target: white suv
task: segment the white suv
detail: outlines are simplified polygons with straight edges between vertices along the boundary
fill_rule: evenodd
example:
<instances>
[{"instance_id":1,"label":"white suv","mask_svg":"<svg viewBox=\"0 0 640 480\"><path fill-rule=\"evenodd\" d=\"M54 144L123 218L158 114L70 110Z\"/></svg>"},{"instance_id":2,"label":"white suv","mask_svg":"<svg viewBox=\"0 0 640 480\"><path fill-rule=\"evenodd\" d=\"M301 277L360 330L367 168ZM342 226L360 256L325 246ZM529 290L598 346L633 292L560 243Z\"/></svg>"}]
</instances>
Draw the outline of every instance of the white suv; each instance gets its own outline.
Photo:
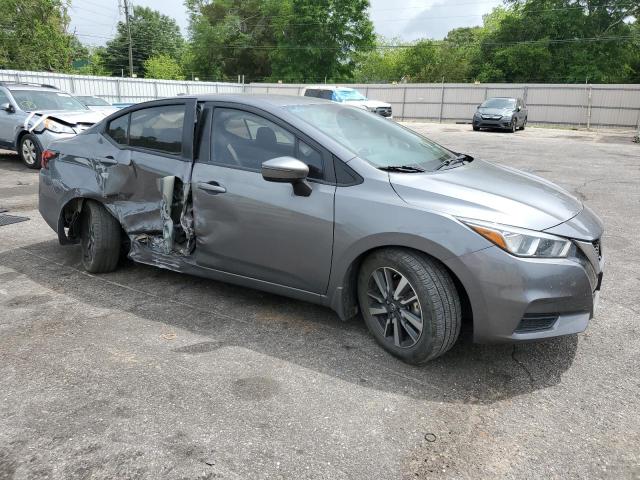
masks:
<instances>
[{"instance_id":1,"label":"white suv","mask_svg":"<svg viewBox=\"0 0 640 480\"><path fill-rule=\"evenodd\" d=\"M392 106L388 103L368 99L357 90L352 88L324 85L312 86L304 88L302 96L321 98L341 103L345 103L359 107L375 113L387 118L392 118Z\"/></svg>"}]
</instances>

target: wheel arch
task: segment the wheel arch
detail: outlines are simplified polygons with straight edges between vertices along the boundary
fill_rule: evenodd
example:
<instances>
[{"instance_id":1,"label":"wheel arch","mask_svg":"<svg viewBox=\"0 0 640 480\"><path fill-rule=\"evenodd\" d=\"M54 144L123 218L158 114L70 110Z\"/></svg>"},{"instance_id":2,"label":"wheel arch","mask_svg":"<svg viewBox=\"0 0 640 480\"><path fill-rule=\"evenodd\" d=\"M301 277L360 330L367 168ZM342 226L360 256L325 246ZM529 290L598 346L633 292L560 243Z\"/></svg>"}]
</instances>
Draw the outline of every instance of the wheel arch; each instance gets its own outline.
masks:
<instances>
[{"instance_id":1,"label":"wheel arch","mask_svg":"<svg viewBox=\"0 0 640 480\"><path fill-rule=\"evenodd\" d=\"M80 225L79 220L86 201L94 201L103 206L108 213L121 225L121 222L111 206L103 201L104 199L97 196L86 194L80 194L71 197L63 203L58 217L57 232L61 244L78 244L80 239L79 232Z\"/></svg>"},{"instance_id":2,"label":"wheel arch","mask_svg":"<svg viewBox=\"0 0 640 480\"><path fill-rule=\"evenodd\" d=\"M453 256L440 246L433 248L411 244L407 242L397 242L372 246L362 250L350 259L344 271L336 281L332 288L329 303L332 309L336 311L342 320L347 320L359 314L359 309L357 295L357 279L360 268L364 260L374 252L384 249L396 248L410 251L420 255L427 256L438 261L450 275L459 294L462 307L462 330L465 335L473 332L473 309L467 289L462 279L462 275L458 274L445 260Z\"/></svg>"}]
</instances>

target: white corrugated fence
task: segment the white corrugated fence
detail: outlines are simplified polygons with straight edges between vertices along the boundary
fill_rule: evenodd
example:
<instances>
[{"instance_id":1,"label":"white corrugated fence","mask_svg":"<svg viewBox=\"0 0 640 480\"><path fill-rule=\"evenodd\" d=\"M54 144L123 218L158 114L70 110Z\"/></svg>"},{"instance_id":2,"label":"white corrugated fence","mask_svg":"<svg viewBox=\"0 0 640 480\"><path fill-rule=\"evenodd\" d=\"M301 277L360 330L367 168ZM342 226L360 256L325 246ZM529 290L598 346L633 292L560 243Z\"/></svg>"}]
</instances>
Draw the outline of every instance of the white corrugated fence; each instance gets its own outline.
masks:
<instances>
[{"instance_id":1,"label":"white corrugated fence","mask_svg":"<svg viewBox=\"0 0 640 480\"><path fill-rule=\"evenodd\" d=\"M597 84L472 84L439 83L441 84L355 84L349 86L358 89L369 98L388 102L392 104L395 119L451 122L469 121L478 105L485 99L494 96L518 96L523 98L528 106L529 122L535 124L565 125L580 128L615 127L640 129L640 84L605 85ZM55 73L6 70L0 70L0 81L28 82L52 85L72 93L101 96L114 103L132 103L181 94L214 93L258 93L300 95L304 84L245 84L218 82L180 81L74 75Z\"/></svg>"}]
</instances>

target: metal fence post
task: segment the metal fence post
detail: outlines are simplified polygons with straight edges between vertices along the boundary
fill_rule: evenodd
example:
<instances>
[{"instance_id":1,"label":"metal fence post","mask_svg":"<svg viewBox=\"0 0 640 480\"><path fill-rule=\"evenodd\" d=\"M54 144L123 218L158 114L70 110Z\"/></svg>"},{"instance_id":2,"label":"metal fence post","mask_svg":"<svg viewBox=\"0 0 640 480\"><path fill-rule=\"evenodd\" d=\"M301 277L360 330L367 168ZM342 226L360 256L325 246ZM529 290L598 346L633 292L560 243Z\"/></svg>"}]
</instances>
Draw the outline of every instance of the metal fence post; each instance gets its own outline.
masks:
<instances>
[{"instance_id":1,"label":"metal fence post","mask_svg":"<svg viewBox=\"0 0 640 480\"><path fill-rule=\"evenodd\" d=\"M442 123L443 113L444 98L445 86L444 82L444 78L443 76L441 87L440 109L439 114L439 123Z\"/></svg>"},{"instance_id":2,"label":"metal fence post","mask_svg":"<svg viewBox=\"0 0 640 480\"><path fill-rule=\"evenodd\" d=\"M400 118L403 120L405 120L406 116L405 118L406 99L407 88L406 83L403 87L402 107L402 114Z\"/></svg>"},{"instance_id":3,"label":"metal fence post","mask_svg":"<svg viewBox=\"0 0 640 480\"><path fill-rule=\"evenodd\" d=\"M155 100L159 98L159 94L158 83L155 79L153 82L153 87Z\"/></svg>"},{"instance_id":4,"label":"metal fence post","mask_svg":"<svg viewBox=\"0 0 640 480\"><path fill-rule=\"evenodd\" d=\"M589 130L591 125L592 105L592 85L589 85L588 92L588 96L587 117L587 130Z\"/></svg>"},{"instance_id":5,"label":"metal fence post","mask_svg":"<svg viewBox=\"0 0 640 480\"><path fill-rule=\"evenodd\" d=\"M528 89L529 89L528 85L524 87L523 94L523 100L525 105L529 104L528 103Z\"/></svg>"},{"instance_id":6,"label":"metal fence post","mask_svg":"<svg viewBox=\"0 0 640 480\"><path fill-rule=\"evenodd\" d=\"M116 91L119 104L120 103L122 103L121 87L120 83L120 79L116 79Z\"/></svg>"},{"instance_id":7,"label":"metal fence post","mask_svg":"<svg viewBox=\"0 0 640 480\"><path fill-rule=\"evenodd\" d=\"M70 83L70 92L72 93L76 93L75 86L75 84L73 76L69 75L67 77Z\"/></svg>"}]
</instances>

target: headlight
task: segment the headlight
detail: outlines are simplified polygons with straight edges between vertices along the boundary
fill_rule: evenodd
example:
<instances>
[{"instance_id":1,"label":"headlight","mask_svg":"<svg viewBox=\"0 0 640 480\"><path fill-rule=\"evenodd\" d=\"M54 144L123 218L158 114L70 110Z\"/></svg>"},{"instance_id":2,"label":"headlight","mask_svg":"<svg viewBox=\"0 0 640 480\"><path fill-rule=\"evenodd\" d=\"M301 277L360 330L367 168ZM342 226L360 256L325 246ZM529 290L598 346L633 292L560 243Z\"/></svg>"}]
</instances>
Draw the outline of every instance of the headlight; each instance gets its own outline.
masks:
<instances>
[{"instance_id":1,"label":"headlight","mask_svg":"<svg viewBox=\"0 0 640 480\"><path fill-rule=\"evenodd\" d=\"M68 133L72 134L77 133L70 127L62 124L54 120L50 119L44 119L44 128L51 131L55 133Z\"/></svg>"},{"instance_id":2,"label":"headlight","mask_svg":"<svg viewBox=\"0 0 640 480\"><path fill-rule=\"evenodd\" d=\"M571 241L564 238L540 232L512 227L503 226L498 224L473 220L460 219L463 223L482 236L504 250L514 255L524 257L547 258L562 258L568 255L571 245Z\"/></svg>"}]
</instances>

